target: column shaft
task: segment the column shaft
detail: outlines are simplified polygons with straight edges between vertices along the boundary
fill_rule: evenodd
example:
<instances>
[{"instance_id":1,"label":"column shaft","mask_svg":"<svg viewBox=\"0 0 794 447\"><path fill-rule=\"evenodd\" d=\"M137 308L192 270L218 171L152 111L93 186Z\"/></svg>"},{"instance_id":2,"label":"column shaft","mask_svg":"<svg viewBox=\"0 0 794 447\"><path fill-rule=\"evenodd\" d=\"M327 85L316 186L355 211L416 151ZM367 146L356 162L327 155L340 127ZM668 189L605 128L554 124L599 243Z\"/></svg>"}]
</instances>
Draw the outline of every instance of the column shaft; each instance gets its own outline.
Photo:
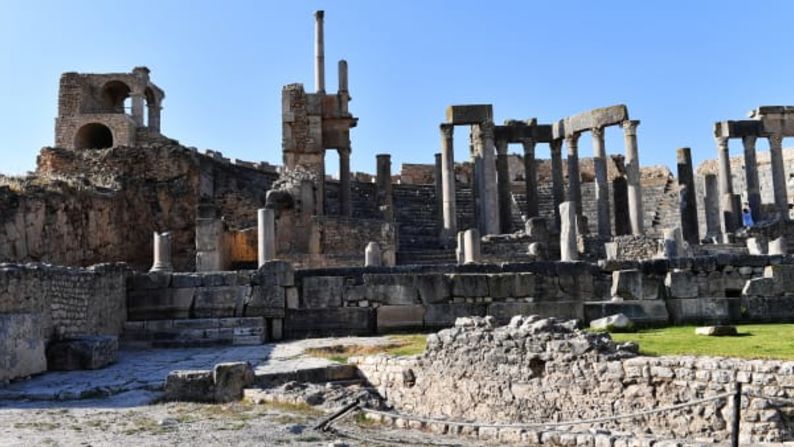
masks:
<instances>
[{"instance_id":1,"label":"column shaft","mask_svg":"<svg viewBox=\"0 0 794 447\"><path fill-rule=\"evenodd\" d=\"M720 232L719 199L717 175L712 174L706 174L704 177L704 187L705 191L704 202L706 225L706 235L710 237L716 237Z\"/></svg>"},{"instance_id":2,"label":"column shaft","mask_svg":"<svg viewBox=\"0 0 794 447\"><path fill-rule=\"evenodd\" d=\"M472 134L474 138L476 156L479 158L480 162L475 164L475 169L479 164L480 202L480 215L484 234L500 234L500 220L495 157L494 126L493 122L484 122L480 124L472 126Z\"/></svg>"},{"instance_id":3,"label":"column shaft","mask_svg":"<svg viewBox=\"0 0 794 447\"><path fill-rule=\"evenodd\" d=\"M603 128L592 128L593 158L595 177L595 190L597 214L597 222L598 234L601 236L611 236L609 208L609 196L606 154Z\"/></svg>"},{"instance_id":4,"label":"column shaft","mask_svg":"<svg viewBox=\"0 0 794 447\"><path fill-rule=\"evenodd\" d=\"M499 210L500 233L505 234L512 232L512 200L507 149L508 145L507 141L499 140L496 144L497 155L496 162Z\"/></svg>"},{"instance_id":5,"label":"column shaft","mask_svg":"<svg viewBox=\"0 0 794 447\"><path fill-rule=\"evenodd\" d=\"M728 137L716 137L718 152L719 180L722 234L732 233L738 229L741 225L741 220L740 209L737 208L734 197L731 172Z\"/></svg>"},{"instance_id":6,"label":"column shaft","mask_svg":"<svg viewBox=\"0 0 794 447\"><path fill-rule=\"evenodd\" d=\"M131 100L131 108L132 106L131 114L134 121L138 127L143 127L144 101L144 96L142 92L135 92L130 94Z\"/></svg>"},{"instance_id":7,"label":"column shaft","mask_svg":"<svg viewBox=\"0 0 794 447\"><path fill-rule=\"evenodd\" d=\"M758 174L756 151L756 142L757 138L754 136L744 136L742 140L744 152L745 174L747 201L754 221L757 222L763 218L761 197L760 192L760 186Z\"/></svg>"},{"instance_id":8,"label":"column shaft","mask_svg":"<svg viewBox=\"0 0 794 447\"><path fill-rule=\"evenodd\" d=\"M551 172L552 180L552 195L554 207L555 219L555 225L558 230L560 227L560 213L559 206L565 199L565 191L561 151L562 147L562 139L550 141Z\"/></svg>"},{"instance_id":9,"label":"column shaft","mask_svg":"<svg viewBox=\"0 0 794 447\"><path fill-rule=\"evenodd\" d=\"M534 139L527 138L522 141L524 156L524 174L526 190L526 218L539 217L537 189L537 171L535 159L535 143Z\"/></svg>"},{"instance_id":10,"label":"column shaft","mask_svg":"<svg viewBox=\"0 0 794 447\"><path fill-rule=\"evenodd\" d=\"M258 216L258 266L260 267L268 261L275 259L275 210L267 208L258 209L257 218Z\"/></svg>"},{"instance_id":11,"label":"column shaft","mask_svg":"<svg viewBox=\"0 0 794 447\"><path fill-rule=\"evenodd\" d=\"M681 222L681 227L684 239L691 244L695 245L699 243L699 228L697 214L697 206L691 152L690 148L679 148L677 151L677 169L679 189L679 206Z\"/></svg>"},{"instance_id":12,"label":"column shaft","mask_svg":"<svg viewBox=\"0 0 794 447\"><path fill-rule=\"evenodd\" d=\"M451 124L442 124L440 127L442 139L441 140L441 175L442 197L442 206L443 222L441 236L442 245L446 247L451 247L457 232L456 211L456 200L454 162L453 127Z\"/></svg>"},{"instance_id":13,"label":"column shaft","mask_svg":"<svg viewBox=\"0 0 794 447\"><path fill-rule=\"evenodd\" d=\"M639 162L636 131L639 121L634 120L632 121L624 121L622 125L624 129L625 148L626 170L628 197L629 213L632 234L636 235L640 235L644 234L644 218L641 187L640 166Z\"/></svg>"},{"instance_id":14,"label":"column shaft","mask_svg":"<svg viewBox=\"0 0 794 447\"><path fill-rule=\"evenodd\" d=\"M783 219L788 220L789 216L787 190L784 163L782 149L782 136L777 134L768 136L769 143L773 185L775 204L778 214Z\"/></svg>"},{"instance_id":15,"label":"column shaft","mask_svg":"<svg viewBox=\"0 0 794 447\"><path fill-rule=\"evenodd\" d=\"M382 211L385 220L394 221L393 198L391 172L391 160L389 154L378 154L376 157L376 168L377 204Z\"/></svg>"}]
</instances>

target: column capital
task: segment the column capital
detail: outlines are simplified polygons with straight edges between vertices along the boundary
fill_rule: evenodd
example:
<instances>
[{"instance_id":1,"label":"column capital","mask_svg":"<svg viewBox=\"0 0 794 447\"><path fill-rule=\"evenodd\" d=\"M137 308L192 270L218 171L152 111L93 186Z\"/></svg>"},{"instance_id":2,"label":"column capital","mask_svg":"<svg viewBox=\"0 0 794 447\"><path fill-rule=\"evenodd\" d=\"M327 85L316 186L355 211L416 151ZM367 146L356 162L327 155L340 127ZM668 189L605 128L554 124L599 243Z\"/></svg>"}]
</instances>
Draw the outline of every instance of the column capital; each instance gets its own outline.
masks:
<instances>
[{"instance_id":1,"label":"column capital","mask_svg":"<svg viewBox=\"0 0 794 447\"><path fill-rule=\"evenodd\" d=\"M533 137L524 137L519 140L522 145L523 148L525 153L529 151L533 151L535 147L536 143Z\"/></svg>"},{"instance_id":2,"label":"column capital","mask_svg":"<svg viewBox=\"0 0 794 447\"><path fill-rule=\"evenodd\" d=\"M757 136L753 135L746 135L741 138L743 139L742 140L743 146L755 148L756 143L757 139Z\"/></svg>"},{"instance_id":3,"label":"column capital","mask_svg":"<svg viewBox=\"0 0 794 447\"><path fill-rule=\"evenodd\" d=\"M481 130L483 137L484 138L493 140L494 138L495 124L491 121L485 121L481 123L480 122L479 126Z\"/></svg>"},{"instance_id":4,"label":"column capital","mask_svg":"<svg viewBox=\"0 0 794 447\"><path fill-rule=\"evenodd\" d=\"M336 149L339 156L345 156L349 157L352 151L352 148L347 146L341 146L343 147L339 147Z\"/></svg>"},{"instance_id":5,"label":"column capital","mask_svg":"<svg viewBox=\"0 0 794 447\"><path fill-rule=\"evenodd\" d=\"M444 138L452 138L453 134L454 126L453 124L443 123L439 126L441 134Z\"/></svg>"},{"instance_id":6,"label":"column capital","mask_svg":"<svg viewBox=\"0 0 794 447\"><path fill-rule=\"evenodd\" d=\"M557 153L561 152L562 144L563 140L561 139L556 139L549 142L550 152L554 153L556 152Z\"/></svg>"},{"instance_id":7,"label":"column capital","mask_svg":"<svg viewBox=\"0 0 794 447\"><path fill-rule=\"evenodd\" d=\"M595 127L591 129L591 133L593 137L593 138L597 138L600 139L604 137L604 128L602 127Z\"/></svg>"},{"instance_id":8,"label":"column capital","mask_svg":"<svg viewBox=\"0 0 794 447\"><path fill-rule=\"evenodd\" d=\"M495 141L495 143L497 154L503 155L507 155L508 141L504 139L499 139Z\"/></svg>"},{"instance_id":9,"label":"column capital","mask_svg":"<svg viewBox=\"0 0 794 447\"><path fill-rule=\"evenodd\" d=\"M770 147L782 147L782 143L783 137L781 134L774 133L767 136L767 138L769 142Z\"/></svg>"},{"instance_id":10,"label":"column capital","mask_svg":"<svg viewBox=\"0 0 794 447\"><path fill-rule=\"evenodd\" d=\"M623 128L625 133L628 135L636 135L636 130L640 123L640 121L638 120L626 120L621 123L621 127Z\"/></svg>"},{"instance_id":11,"label":"column capital","mask_svg":"<svg viewBox=\"0 0 794 447\"><path fill-rule=\"evenodd\" d=\"M728 142L729 138L728 137L720 136L716 136L715 139L718 149L723 150L728 150Z\"/></svg>"},{"instance_id":12,"label":"column capital","mask_svg":"<svg viewBox=\"0 0 794 447\"><path fill-rule=\"evenodd\" d=\"M565 141L566 145L570 148L577 148L578 146L578 141L581 134L577 132L578 133L573 133L565 136Z\"/></svg>"}]
</instances>

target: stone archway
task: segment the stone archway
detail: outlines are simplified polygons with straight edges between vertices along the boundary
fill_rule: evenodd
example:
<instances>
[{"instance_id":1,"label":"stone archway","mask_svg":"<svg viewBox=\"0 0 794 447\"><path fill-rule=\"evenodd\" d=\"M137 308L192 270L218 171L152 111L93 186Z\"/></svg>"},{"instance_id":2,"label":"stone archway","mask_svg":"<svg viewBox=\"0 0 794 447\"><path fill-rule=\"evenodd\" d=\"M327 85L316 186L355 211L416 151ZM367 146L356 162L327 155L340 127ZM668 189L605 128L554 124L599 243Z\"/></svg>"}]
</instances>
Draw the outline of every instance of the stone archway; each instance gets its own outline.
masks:
<instances>
[{"instance_id":1,"label":"stone archway","mask_svg":"<svg viewBox=\"0 0 794 447\"><path fill-rule=\"evenodd\" d=\"M77 149L99 149L112 147L114 142L113 135L111 129L104 125L99 123L90 123L82 126L75 135L74 146Z\"/></svg>"}]
</instances>

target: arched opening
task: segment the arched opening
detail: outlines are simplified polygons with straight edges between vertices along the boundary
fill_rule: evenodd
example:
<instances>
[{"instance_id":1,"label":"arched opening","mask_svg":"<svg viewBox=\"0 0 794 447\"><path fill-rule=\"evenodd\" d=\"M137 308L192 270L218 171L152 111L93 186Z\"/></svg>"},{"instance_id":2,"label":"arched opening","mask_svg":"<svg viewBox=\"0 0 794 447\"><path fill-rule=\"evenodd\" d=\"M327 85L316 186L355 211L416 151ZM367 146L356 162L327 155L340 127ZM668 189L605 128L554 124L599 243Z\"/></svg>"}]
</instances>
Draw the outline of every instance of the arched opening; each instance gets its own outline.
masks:
<instances>
[{"instance_id":1,"label":"arched opening","mask_svg":"<svg viewBox=\"0 0 794 447\"><path fill-rule=\"evenodd\" d=\"M102 88L102 95L103 107L107 112L116 113L124 113L126 108L129 108L129 98L131 90L128 85L121 81L113 80L104 84Z\"/></svg>"},{"instance_id":2,"label":"arched opening","mask_svg":"<svg viewBox=\"0 0 794 447\"><path fill-rule=\"evenodd\" d=\"M105 125L98 123L90 123L81 127L76 134L75 139L75 149L96 149L109 148L113 146L113 136L111 130Z\"/></svg>"}]
</instances>

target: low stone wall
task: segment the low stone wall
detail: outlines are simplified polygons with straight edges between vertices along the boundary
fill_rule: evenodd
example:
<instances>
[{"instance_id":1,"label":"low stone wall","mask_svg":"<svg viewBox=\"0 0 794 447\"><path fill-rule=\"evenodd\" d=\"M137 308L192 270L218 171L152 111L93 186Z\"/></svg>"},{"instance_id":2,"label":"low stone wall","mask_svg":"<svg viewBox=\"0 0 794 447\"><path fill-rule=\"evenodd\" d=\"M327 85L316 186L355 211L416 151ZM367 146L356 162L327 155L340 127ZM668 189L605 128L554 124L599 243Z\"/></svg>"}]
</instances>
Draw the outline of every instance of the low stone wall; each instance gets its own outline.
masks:
<instances>
[{"instance_id":1,"label":"low stone wall","mask_svg":"<svg viewBox=\"0 0 794 447\"><path fill-rule=\"evenodd\" d=\"M90 335L119 335L126 320L125 283L128 270L124 264L102 264L87 268L70 268L39 264L0 264L0 331L4 332L0 338L0 381L26 376L46 370L45 346L51 341L61 340Z\"/></svg>"},{"instance_id":2,"label":"low stone wall","mask_svg":"<svg viewBox=\"0 0 794 447\"><path fill-rule=\"evenodd\" d=\"M575 324L533 316L513 318L509 326L495 328L493 320L473 318L459 320L454 327L429 336L427 352L417 357L397 358L383 355L353 359L363 374L399 412L412 415L482 422L513 423L545 421L563 421L629 414L691 401L732 391L736 382L744 383L744 391L751 394L742 398L742 442L776 442L794 439L794 406L790 401L776 401L756 395L794 399L794 362L768 361L747 361L722 358L660 357L656 358L636 356L636 348L629 345L616 346L606 334L587 333L575 329ZM660 438L693 438L723 441L729 437L732 405L729 397L680 410L599 424L595 428L651 434ZM576 429L589 429L594 425L577 425Z\"/></svg>"}]
</instances>

